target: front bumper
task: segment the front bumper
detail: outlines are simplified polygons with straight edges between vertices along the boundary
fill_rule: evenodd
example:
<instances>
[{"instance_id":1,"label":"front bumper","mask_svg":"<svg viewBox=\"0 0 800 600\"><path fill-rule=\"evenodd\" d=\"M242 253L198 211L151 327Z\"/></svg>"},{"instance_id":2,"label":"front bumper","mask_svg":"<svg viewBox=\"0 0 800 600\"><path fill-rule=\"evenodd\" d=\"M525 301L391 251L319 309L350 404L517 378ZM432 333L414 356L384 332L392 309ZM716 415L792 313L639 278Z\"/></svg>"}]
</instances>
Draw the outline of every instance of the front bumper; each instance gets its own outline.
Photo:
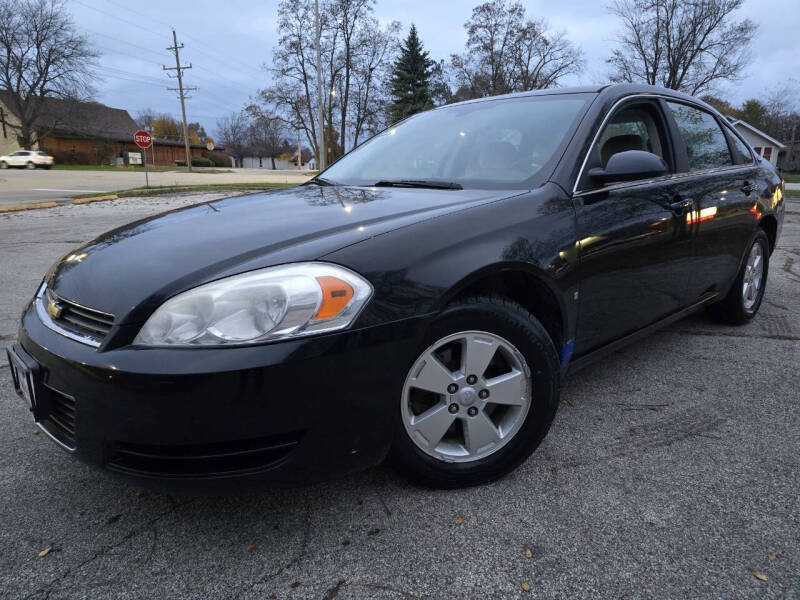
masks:
<instances>
[{"instance_id":1,"label":"front bumper","mask_svg":"<svg viewBox=\"0 0 800 600\"><path fill-rule=\"evenodd\" d=\"M62 336L44 326L31 306L24 313L18 339L23 350L40 365L42 398L33 415L42 428L84 462L130 477L157 481L208 482L243 478L275 482L302 483L337 476L374 465L383 459L391 443L390 416L426 321L421 318L323 336L250 347L178 349L124 347L101 352Z\"/></svg>"}]
</instances>

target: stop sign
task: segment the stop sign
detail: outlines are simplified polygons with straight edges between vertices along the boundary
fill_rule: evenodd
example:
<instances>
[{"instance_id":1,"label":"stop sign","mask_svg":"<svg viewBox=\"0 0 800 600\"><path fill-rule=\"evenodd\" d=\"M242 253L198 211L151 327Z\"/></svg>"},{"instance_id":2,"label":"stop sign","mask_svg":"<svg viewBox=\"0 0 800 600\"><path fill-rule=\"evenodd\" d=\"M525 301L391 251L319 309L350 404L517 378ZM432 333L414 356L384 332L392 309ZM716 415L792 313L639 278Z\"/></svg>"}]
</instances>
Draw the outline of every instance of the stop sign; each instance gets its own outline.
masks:
<instances>
[{"instance_id":1,"label":"stop sign","mask_svg":"<svg viewBox=\"0 0 800 600\"><path fill-rule=\"evenodd\" d=\"M134 141L138 147L145 149L152 146L152 138L150 134L143 130L139 130L134 135Z\"/></svg>"}]
</instances>

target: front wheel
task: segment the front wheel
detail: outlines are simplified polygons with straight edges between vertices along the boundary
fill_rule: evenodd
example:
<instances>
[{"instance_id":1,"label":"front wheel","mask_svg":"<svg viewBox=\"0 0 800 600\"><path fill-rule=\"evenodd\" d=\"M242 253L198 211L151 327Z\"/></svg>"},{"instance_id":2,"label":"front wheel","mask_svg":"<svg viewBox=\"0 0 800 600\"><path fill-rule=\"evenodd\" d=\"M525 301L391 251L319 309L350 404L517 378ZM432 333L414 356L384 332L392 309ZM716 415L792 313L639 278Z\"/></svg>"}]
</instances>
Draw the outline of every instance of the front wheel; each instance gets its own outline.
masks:
<instances>
[{"instance_id":1,"label":"front wheel","mask_svg":"<svg viewBox=\"0 0 800 600\"><path fill-rule=\"evenodd\" d=\"M748 322L756 315L763 299L767 280L769 264L769 241L764 231L759 229L753 236L747 248L746 257L728 294L723 300L709 307L710 312L721 321L732 324L743 324Z\"/></svg>"},{"instance_id":2,"label":"front wheel","mask_svg":"<svg viewBox=\"0 0 800 600\"><path fill-rule=\"evenodd\" d=\"M559 362L554 346L544 327L524 308L506 299L480 297L463 301L446 309L430 328L425 341L409 370L395 412L394 440L390 456L391 463L408 478L428 487L451 488L482 484L498 478L513 470L533 453L546 435L556 411L560 387Z\"/></svg>"},{"instance_id":3,"label":"front wheel","mask_svg":"<svg viewBox=\"0 0 800 600\"><path fill-rule=\"evenodd\" d=\"M29 162L26 164L26 168L30 170L32 170L36 168L36 167L35 163L31 162Z\"/></svg>"},{"instance_id":4,"label":"front wheel","mask_svg":"<svg viewBox=\"0 0 800 600\"><path fill-rule=\"evenodd\" d=\"M0 161L0 169L6 169L8 168L8 164L4 161Z\"/></svg>"}]
</instances>

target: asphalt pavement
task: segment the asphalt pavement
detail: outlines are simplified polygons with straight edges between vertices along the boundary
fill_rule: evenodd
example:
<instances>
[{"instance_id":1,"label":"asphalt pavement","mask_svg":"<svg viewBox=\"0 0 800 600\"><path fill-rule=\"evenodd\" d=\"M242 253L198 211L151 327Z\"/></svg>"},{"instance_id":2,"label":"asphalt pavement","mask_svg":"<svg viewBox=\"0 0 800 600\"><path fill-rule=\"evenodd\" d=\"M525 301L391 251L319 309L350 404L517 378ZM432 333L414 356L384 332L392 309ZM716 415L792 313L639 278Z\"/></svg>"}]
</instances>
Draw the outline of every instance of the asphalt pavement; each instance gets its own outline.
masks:
<instances>
[{"instance_id":1,"label":"asphalt pavement","mask_svg":"<svg viewBox=\"0 0 800 600\"><path fill-rule=\"evenodd\" d=\"M491 485L456 491L432 491L412 486L384 466L337 481L300 488L256 491L218 496L175 496L140 489L78 463L38 432L21 400L12 392L8 367L0 368L0 598L334 599L379 598L710 598L800 599L800 201L790 201L785 228L772 259L765 301L755 321L744 327L718 326L701 314L679 322L567 379L553 429L538 451L517 472ZM0 215L0 348L14 341L19 313L50 264L77 243L124 222L201 199L200 197L136 199Z\"/></svg>"},{"instance_id":2,"label":"asphalt pavement","mask_svg":"<svg viewBox=\"0 0 800 600\"><path fill-rule=\"evenodd\" d=\"M4 206L40 202L62 202L77 197L138 187L145 186L145 171L77 170L45 170L5 169L0 171L0 207ZM181 171L167 171L149 172L149 185L158 186L213 184L242 183L300 183L308 179L309 175L293 170L243 169L196 169L192 173Z\"/></svg>"}]
</instances>

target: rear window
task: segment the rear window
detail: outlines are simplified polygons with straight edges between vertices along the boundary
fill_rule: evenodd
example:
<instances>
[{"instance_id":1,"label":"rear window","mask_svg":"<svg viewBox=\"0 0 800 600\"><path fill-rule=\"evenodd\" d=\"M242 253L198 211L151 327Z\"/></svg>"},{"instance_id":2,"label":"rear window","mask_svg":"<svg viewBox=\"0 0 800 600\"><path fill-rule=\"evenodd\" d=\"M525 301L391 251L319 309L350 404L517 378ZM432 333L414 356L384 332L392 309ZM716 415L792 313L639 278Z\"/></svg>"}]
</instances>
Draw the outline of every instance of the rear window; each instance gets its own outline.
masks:
<instances>
[{"instance_id":1,"label":"rear window","mask_svg":"<svg viewBox=\"0 0 800 600\"><path fill-rule=\"evenodd\" d=\"M686 146L690 171L703 171L733 165L730 149L725 136L714 116L709 113L691 106L674 102L667 102L671 110Z\"/></svg>"}]
</instances>

